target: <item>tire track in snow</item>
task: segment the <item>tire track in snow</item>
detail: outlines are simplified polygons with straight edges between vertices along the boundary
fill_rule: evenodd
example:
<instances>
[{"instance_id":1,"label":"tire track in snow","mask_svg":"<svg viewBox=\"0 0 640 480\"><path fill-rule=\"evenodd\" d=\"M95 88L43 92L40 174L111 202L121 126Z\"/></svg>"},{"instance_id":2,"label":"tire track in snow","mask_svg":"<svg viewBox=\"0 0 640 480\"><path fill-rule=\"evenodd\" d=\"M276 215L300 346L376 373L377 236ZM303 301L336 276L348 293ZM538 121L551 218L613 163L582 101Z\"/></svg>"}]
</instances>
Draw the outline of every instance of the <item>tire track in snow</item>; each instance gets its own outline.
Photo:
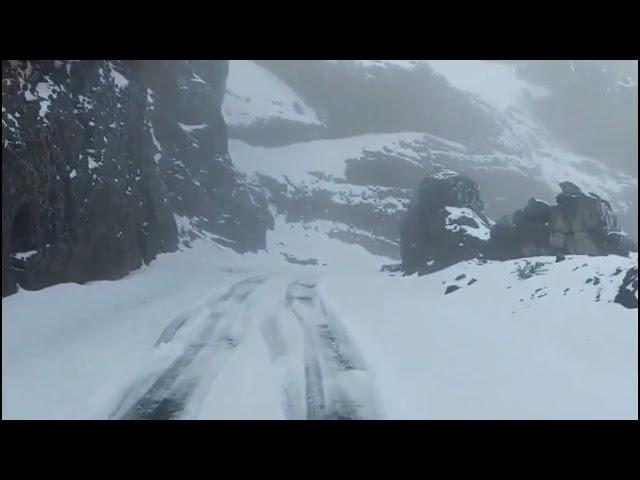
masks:
<instances>
[{"instance_id":1,"label":"tire track in snow","mask_svg":"<svg viewBox=\"0 0 640 480\"><path fill-rule=\"evenodd\" d=\"M374 419L380 417L375 402L373 385L362 356L340 321L330 311L318 293L316 282L298 280L289 285L286 292L285 307L297 318L303 333L303 351L306 418L331 420L350 419Z\"/></svg>"},{"instance_id":2,"label":"tire track in snow","mask_svg":"<svg viewBox=\"0 0 640 480\"><path fill-rule=\"evenodd\" d=\"M204 324L193 340L188 343L182 354L169 365L151 384L148 378L138 382L131 387L109 418L137 420L162 420L178 418L185 408L193 392L203 380L212 381L231 351L237 347L242 339L244 325L238 325L238 319L235 315L244 305L247 299L267 278L266 276L255 276L234 284L220 297L188 311L175 318L162 332L155 345L156 347L173 341L179 331L198 319L201 314L205 313ZM188 373L188 369L195 363L206 363L211 369L200 376L197 372ZM144 392L127 409L127 406L140 392Z\"/></svg>"}]
</instances>

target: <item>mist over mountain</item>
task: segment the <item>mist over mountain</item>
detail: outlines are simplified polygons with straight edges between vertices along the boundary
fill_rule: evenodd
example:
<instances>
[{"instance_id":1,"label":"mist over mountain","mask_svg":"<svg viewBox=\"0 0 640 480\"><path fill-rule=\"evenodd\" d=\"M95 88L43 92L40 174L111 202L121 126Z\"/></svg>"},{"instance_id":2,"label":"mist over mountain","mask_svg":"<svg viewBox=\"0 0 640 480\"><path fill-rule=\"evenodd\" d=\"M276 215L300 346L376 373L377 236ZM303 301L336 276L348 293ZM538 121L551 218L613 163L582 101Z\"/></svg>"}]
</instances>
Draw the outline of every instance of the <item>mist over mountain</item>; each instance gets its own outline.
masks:
<instances>
[{"instance_id":1,"label":"mist over mountain","mask_svg":"<svg viewBox=\"0 0 640 480\"><path fill-rule=\"evenodd\" d=\"M637 176L638 172L638 61L582 61L525 61L515 62L517 75L533 83L543 86L549 91L549 95L533 103L533 110L536 116L562 141L570 148L581 154L598 159L607 164Z\"/></svg>"}]
</instances>

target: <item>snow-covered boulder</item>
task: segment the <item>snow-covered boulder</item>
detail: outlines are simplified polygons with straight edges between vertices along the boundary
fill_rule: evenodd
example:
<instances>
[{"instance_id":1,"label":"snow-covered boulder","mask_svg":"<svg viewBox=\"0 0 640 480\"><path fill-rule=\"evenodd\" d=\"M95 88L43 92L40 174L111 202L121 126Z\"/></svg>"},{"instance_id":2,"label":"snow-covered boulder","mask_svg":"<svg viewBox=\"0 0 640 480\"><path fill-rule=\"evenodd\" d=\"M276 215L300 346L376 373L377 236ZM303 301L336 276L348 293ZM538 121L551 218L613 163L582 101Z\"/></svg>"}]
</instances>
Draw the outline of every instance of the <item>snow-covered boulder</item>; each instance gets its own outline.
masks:
<instances>
[{"instance_id":1,"label":"snow-covered boulder","mask_svg":"<svg viewBox=\"0 0 640 480\"><path fill-rule=\"evenodd\" d=\"M417 272L426 273L438 270L462 260L467 260L475 257L485 250L490 233L491 221L484 215L482 202L477 184L471 180L454 172L445 170L429 176L424 179L416 190L401 225L401 247L402 263L405 273L410 274Z\"/></svg>"}]
</instances>

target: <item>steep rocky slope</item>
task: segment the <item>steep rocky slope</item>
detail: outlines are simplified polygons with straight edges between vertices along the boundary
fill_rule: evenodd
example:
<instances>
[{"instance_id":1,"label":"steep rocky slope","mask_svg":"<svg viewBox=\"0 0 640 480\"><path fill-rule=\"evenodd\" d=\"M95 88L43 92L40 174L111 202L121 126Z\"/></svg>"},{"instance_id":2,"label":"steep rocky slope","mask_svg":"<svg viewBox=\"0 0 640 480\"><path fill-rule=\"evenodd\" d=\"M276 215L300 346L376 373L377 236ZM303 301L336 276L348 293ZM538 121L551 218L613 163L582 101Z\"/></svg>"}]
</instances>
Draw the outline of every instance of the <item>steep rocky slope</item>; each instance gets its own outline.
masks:
<instances>
[{"instance_id":1,"label":"steep rocky slope","mask_svg":"<svg viewBox=\"0 0 640 480\"><path fill-rule=\"evenodd\" d=\"M118 278L154 258L157 253L175 250L187 229L191 236L214 234L239 251L255 250L264 246L265 231L271 220L261 195L234 169L228 156L226 131L220 108L224 95L228 66L226 61L2 61L2 129L3 133L2 190L2 296L15 292L17 284L30 290L61 282Z\"/></svg>"},{"instance_id":2,"label":"steep rocky slope","mask_svg":"<svg viewBox=\"0 0 640 480\"><path fill-rule=\"evenodd\" d=\"M317 218L331 222L328 234L359 244L375 254L398 259L400 222L414 190L425 177L446 168L475 181L482 193L486 215L494 219L513 214L515 206L524 205L533 197L552 204L562 181L570 180L586 192L592 192L609 201L622 229L635 239L637 235L637 178L596 159L577 154L567 148L534 114L532 106L550 94L545 88L519 78L512 67L490 62L402 61L263 61L254 63L271 71L282 84L277 88L253 93L267 99L286 88L292 91L289 102L304 101L309 118L316 118L326 126L323 139L309 141L309 137L287 129L288 141L283 146L261 141L257 132L252 138L231 132L231 149L240 169L251 175L268 190L276 210L291 222L309 222ZM285 113L271 112L270 124L275 129L277 116L291 116Z\"/></svg>"}]
</instances>

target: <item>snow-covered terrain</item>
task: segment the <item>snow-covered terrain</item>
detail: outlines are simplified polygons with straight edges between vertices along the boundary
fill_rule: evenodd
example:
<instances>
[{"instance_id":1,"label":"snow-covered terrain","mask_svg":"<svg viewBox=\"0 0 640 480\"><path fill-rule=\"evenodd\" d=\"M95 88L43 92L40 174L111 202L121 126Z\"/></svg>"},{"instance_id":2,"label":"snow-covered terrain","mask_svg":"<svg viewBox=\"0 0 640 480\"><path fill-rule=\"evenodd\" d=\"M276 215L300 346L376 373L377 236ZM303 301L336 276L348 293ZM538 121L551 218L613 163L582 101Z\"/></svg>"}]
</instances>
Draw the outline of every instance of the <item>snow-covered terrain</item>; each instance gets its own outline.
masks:
<instances>
[{"instance_id":1,"label":"snow-covered terrain","mask_svg":"<svg viewBox=\"0 0 640 480\"><path fill-rule=\"evenodd\" d=\"M638 419L638 310L614 302L627 271L638 264L637 255L538 257L505 261L466 260L425 276L405 276L380 269L400 257L399 223L420 180L435 172L457 171L477 182L488 216L494 219L523 207L531 196L551 202L565 179L610 201L616 215L632 215L637 179L562 148L528 113L527 100L547 93L517 77L512 67L491 62L363 60L352 65L373 75L382 69L433 69L456 89L466 92L501 125L500 136L489 140L492 149L456 142L424 132L372 133L334 138L313 137L325 126L299 93L266 68L248 60L231 61L222 113L229 127L229 158L254 190L264 190L275 225L267 232L266 251L240 254L228 248L235 240L201 230L198 217L174 213L181 250L158 256L153 262L117 281L60 284L37 291L22 290L2 299L2 419ZM492 223L468 208L447 207L446 228L488 240ZM205 125L195 122L176 124L195 142ZM50 90L41 89L37 96L46 119ZM127 87L125 78L113 68L109 75L121 90ZM25 249L13 255L16 260L28 259L35 251ZM163 150L150 129L159 157ZM273 145L263 141L282 134Z\"/></svg>"},{"instance_id":2,"label":"snow-covered terrain","mask_svg":"<svg viewBox=\"0 0 640 480\"><path fill-rule=\"evenodd\" d=\"M269 236L268 253L238 255L207 240L196 240L193 248L161 256L153 264L115 282L93 282L87 285L63 284L35 292L22 291L3 299L3 418L428 418L637 418L638 312L612 302L624 270L637 263L637 258L572 256L557 264L551 256L527 260L542 263L537 275L521 280L515 268L525 260L486 263L464 262L426 277L395 277L378 271L385 259L373 257L357 245L347 245L316 230L301 230L299 225L279 222ZM291 264L280 252L301 259L312 256L319 259L318 266Z\"/></svg>"},{"instance_id":3,"label":"snow-covered terrain","mask_svg":"<svg viewBox=\"0 0 640 480\"><path fill-rule=\"evenodd\" d=\"M222 107L224 118L228 125L248 125L273 118L281 118L297 122L320 125L320 123L316 115L294 91L269 71L249 60L234 60L230 64L227 93Z\"/></svg>"}]
</instances>

